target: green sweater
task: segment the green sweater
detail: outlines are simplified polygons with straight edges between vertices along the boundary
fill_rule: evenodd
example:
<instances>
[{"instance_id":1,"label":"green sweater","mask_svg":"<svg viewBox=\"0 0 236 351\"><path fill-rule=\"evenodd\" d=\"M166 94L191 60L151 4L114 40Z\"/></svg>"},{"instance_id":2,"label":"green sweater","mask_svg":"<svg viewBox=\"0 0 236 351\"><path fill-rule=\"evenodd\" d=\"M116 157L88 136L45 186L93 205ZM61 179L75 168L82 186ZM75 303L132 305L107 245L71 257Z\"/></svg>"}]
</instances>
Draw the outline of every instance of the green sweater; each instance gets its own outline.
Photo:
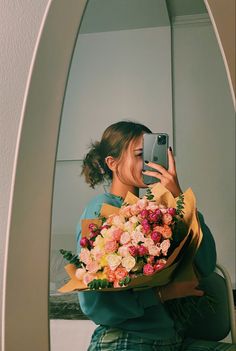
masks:
<instances>
[{"instance_id":1,"label":"green sweater","mask_svg":"<svg viewBox=\"0 0 236 351\"><path fill-rule=\"evenodd\" d=\"M153 289L149 289L141 291L135 291L131 290L112 292L100 292L96 291L88 292L80 292L79 297L80 305L83 312L86 315L96 324L119 328L137 334L141 337L156 340L170 338L175 335L175 330L174 323L164 305L158 299L157 295ZM207 276L214 271L216 263L216 252L214 239L209 229L206 225L202 215L198 212L203 234L203 238L199 248L195 257L195 263L202 276ZM109 193L105 193L94 197L88 204L83 213L80 219L98 217L102 204L106 203L120 208L122 203L122 198ZM77 238L77 252L80 252L81 227L79 222L76 230Z\"/></svg>"}]
</instances>

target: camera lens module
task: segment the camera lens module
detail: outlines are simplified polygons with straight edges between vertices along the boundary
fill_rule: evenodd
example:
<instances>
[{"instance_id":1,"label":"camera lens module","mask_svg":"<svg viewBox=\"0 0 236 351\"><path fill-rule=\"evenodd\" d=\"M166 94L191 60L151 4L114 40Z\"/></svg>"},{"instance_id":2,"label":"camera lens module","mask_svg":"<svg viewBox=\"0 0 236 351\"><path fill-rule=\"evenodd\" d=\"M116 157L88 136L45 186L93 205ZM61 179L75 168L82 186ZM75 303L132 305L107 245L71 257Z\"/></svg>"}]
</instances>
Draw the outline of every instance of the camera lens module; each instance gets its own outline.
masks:
<instances>
[{"instance_id":1,"label":"camera lens module","mask_svg":"<svg viewBox=\"0 0 236 351\"><path fill-rule=\"evenodd\" d=\"M166 143L166 135L158 135L158 145L165 145Z\"/></svg>"}]
</instances>

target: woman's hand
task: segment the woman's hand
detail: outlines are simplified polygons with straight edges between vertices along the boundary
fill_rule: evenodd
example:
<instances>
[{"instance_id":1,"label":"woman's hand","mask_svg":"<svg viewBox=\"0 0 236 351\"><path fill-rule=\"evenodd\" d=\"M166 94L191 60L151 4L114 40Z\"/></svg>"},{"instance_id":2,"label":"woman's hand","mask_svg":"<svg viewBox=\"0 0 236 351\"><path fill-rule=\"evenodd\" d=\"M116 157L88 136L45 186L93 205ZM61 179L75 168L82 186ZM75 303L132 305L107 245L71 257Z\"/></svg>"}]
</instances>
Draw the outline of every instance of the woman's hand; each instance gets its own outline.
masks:
<instances>
[{"instance_id":1,"label":"woman's hand","mask_svg":"<svg viewBox=\"0 0 236 351\"><path fill-rule=\"evenodd\" d=\"M197 289L197 287L199 283L196 279L191 281L183 282L173 282L159 288L157 288L157 292L162 303L163 302L177 298L181 298L189 296L199 296L199 297L204 295L204 291Z\"/></svg>"},{"instance_id":2,"label":"woman's hand","mask_svg":"<svg viewBox=\"0 0 236 351\"><path fill-rule=\"evenodd\" d=\"M169 167L167 171L163 166L162 166L152 162L145 162L148 166L153 168L157 171L146 170L142 172L146 175L154 177L160 180L161 184L169 190L175 198L176 197L180 195L178 194L182 193L182 191L179 184L176 171L175 160L171 148L168 148L168 159ZM156 183L149 185L149 187L153 187Z\"/></svg>"}]
</instances>

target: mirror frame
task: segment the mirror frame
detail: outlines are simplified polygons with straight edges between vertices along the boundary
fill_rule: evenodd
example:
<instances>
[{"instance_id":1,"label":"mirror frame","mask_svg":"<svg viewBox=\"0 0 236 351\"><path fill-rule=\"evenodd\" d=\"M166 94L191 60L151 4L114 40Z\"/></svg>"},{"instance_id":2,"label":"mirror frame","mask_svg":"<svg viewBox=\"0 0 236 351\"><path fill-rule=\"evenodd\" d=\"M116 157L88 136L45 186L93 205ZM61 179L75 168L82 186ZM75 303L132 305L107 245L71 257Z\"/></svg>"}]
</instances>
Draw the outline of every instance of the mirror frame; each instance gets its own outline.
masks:
<instances>
[{"instance_id":1,"label":"mirror frame","mask_svg":"<svg viewBox=\"0 0 236 351\"><path fill-rule=\"evenodd\" d=\"M53 186L58 137L63 104L71 62L83 12L86 6L87 0L49 0L44 14L33 55L24 97L19 129L14 167L14 179L11 191L11 210L9 214L7 238L8 250L4 269L3 308L2 350L11 351L25 350L46 351L50 349L50 340L48 310L50 236Z\"/></svg>"},{"instance_id":2,"label":"mirror frame","mask_svg":"<svg viewBox=\"0 0 236 351\"><path fill-rule=\"evenodd\" d=\"M48 267L49 263L52 199L56 156L60 122L70 66L83 12L86 6L87 0L71 0L67 2L63 0L50 0L43 19L32 60L21 114L14 170L14 179L11 190L11 210L9 214L7 235L8 249L5 265L3 295L3 314L2 351L17 351L21 349L25 351L46 351L50 349L49 321L48 316L48 294L49 276ZM220 47L221 43L217 34L216 19L213 24ZM227 60L224 60L227 72L229 72ZM230 74L227 73L231 90ZM210 15L210 5L204 0L208 5L207 7Z\"/></svg>"}]
</instances>

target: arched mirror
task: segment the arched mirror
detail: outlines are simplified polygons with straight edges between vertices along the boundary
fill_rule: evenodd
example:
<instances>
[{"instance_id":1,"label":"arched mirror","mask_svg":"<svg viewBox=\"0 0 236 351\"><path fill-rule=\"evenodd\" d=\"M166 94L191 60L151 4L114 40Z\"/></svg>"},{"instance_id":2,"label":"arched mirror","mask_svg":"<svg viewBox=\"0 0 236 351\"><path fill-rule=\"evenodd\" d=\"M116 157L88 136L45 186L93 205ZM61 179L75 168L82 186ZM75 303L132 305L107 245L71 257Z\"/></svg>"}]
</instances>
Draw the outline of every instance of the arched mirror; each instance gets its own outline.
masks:
<instances>
[{"instance_id":1,"label":"arched mirror","mask_svg":"<svg viewBox=\"0 0 236 351\"><path fill-rule=\"evenodd\" d=\"M214 234L218 249L218 260L228 268L235 288L234 271L234 222L234 163L234 110L223 60L211 22L203 0L129 0L78 0L67 3L63 0L49 2L44 16L32 62L21 119L18 146L18 157L15 163L14 186L12 190L12 210L9 216L9 237L4 300L3 351L49 350L49 321L50 319L51 351L64 351L75 346L81 351L85 350L95 325L82 316L76 294L64 296L58 294L57 289L65 281L64 264L58 251L61 247L75 251L75 228L84 205L96 192L107 191L109 183L93 191L86 185L80 175L81 160L90 141L99 139L104 128L112 122L122 119L130 119L143 122L155 131L165 131L170 135L175 154L179 178L184 190L190 185L197 194L198 204ZM222 233L227 233L227 240L222 240ZM51 234L51 246L49 255L49 238ZM48 279L49 256L50 266Z\"/></svg>"},{"instance_id":2,"label":"arched mirror","mask_svg":"<svg viewBox=\"0 0 236 351\"><path fill-rule=\"evenodd\" d=\"M206 201L206 192L213 194L215 185L206 184L205 178L208 172L214 172L209 163L210 157L216 164L217 153L213 152L219 145L216 139L220 140L223 126L226 133L230 133L233 113L227 81L221 56L207 11L203 1L184 2L178 1L115 1L105 0L101 1L89 0L82 21L76 43L69 74L62 115L56 164L52 217L50 281L51 350L64 350L62 344L77 345L80 350L86 350L90 337L96 325L85 317L79 307L78 295L74 293L63 295L56 291L68 278L64 270L65 262L58 250L62 248L76 252L75 228L85 205L93 196L109 189L109 183L91 190L80 175L82 160L91 141L99 140L103 131L109 124L125 118L146 124L154 131L167 132L170 136L170 143L174 146L179 172L183 187L192 186L197 192L200 206L213 223L212 203ZM216 96L222 96L222 114L227 108L228 124L219 121L218 117L211 115L209 105L216 111L213 102ZM216 118L219 124L213 132L211 127ZM227 141L228 150L233 140L232 135ZM191 151L187 146L191 144Z\"/></svg>"}]
</instances>

